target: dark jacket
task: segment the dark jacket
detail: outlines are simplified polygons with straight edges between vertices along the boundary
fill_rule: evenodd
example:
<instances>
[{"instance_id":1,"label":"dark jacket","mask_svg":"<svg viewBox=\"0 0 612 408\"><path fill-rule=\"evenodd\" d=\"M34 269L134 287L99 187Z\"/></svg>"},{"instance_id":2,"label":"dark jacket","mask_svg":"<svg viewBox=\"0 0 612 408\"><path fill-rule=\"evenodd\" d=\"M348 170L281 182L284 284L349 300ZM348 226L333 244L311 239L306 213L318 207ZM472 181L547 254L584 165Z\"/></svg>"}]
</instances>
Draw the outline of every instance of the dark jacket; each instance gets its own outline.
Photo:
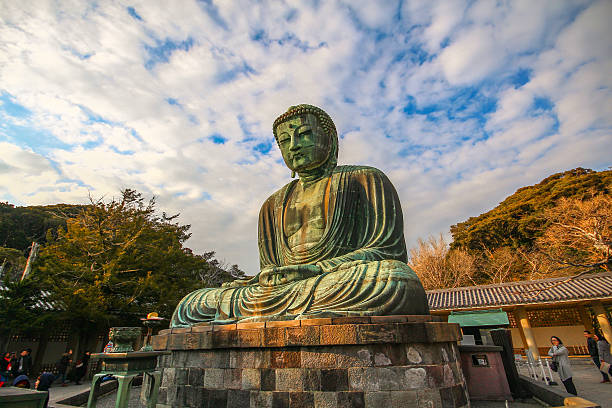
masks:
<instances>
[{"instance_id":1,"label":"dark jacket","mask_svg":"<svg viewBox=\"0 0 612 408\"><path fill-rule=\"evenodd\" d=\"M59 361L58 360L57 366L59 373L65 373L70 362L70 355L66 354L64 354Z\"/></svg>"},{"instance_id":2,"label":"dark jacket","mask_svg":"<svg viewBox=\"0 0 612 408\"><path fill-rule=\"evenodd\" d=\"M596 339L591 338L587 338L587 345L590 356L594 358L599 357L597 341L594 340Z\"/></svg>"},{"instance_id":3,"label":"dark jacket","mask_svg":"<svg viewBox=\"0 0 612 408\"><path fill-rule=\"evenodd\" d=\"M40 375L39 379L39 383L37 389L39 391L48 391L48 390L55 379L55 377L52 373L45 372Z\"/></svg>"},{"instance_id":4,"label":"dark jacket","mask_svg":"<svg viewBox=\"0 0 612 408\"><path fill-rule=\"evenodd\" d=\"M87 354L84 354L82 358L78 363L77 361L76 370L76 377L77 381L84 377L87 372L87 368L89 359L91 357Z\"/></svg>"},{"instance_id":5,"label":"dark jacket","mask_svg":"<svg viewBox=\"0 0 612 408\"><path fill-rule=\"evenodd\" d=\"M16 357L12 357L10 360L11 369L10 367L11 374L15 377L17 376L18 362L18 358Z\"/></svg>"},{"instance_id":6,"label":"dark jacket","mask_svg":"<svg viewBox=\"0 0 612 408\"><path fill-rule=\"evenodd\" d=\"M32 366L32 360L31 356L28 354L24 356L19 356L19 357L16 364L17 366L17 374L23 374L28 375Z\"/></svg>"},{"instance_id":7,"label":"dark jacket","mask_svg":"<svg viewBox=\"0 0 612 408\"><path fill-rule=\"evenodd\" d=\"M8 366L10 362L10 359L8 359L8 360L2 357L1 359L0 357L0 373L2 373L8 371Z\"/></svg>"},{"instance_id":8,"label":"dark jacket","mask_svg":"<svg viewBox=\"0 0 612 408\"><path fill-rule=\"evenodd\" d=\"M39 383L36 389L38 391L47 391L47 396L44 404L44 408L47 408L49 400L49 391L48 391L52 384L55 379L55 377L52 373L45 372L40 375L39 379Z\"/></svg>"}]
</instances>

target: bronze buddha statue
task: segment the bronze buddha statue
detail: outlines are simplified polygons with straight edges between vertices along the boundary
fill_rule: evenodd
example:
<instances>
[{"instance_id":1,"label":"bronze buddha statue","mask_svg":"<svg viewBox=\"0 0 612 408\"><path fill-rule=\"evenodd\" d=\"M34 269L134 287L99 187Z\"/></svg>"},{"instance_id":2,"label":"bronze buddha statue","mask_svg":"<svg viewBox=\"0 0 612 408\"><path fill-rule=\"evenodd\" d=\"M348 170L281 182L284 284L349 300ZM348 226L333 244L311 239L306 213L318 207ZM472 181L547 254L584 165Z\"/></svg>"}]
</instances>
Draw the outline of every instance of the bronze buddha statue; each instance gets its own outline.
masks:
<instances>
[{"instance_id":1,"label":"bronze buddha statue","mask_svg":"<svg viewBox=\"0 0 612 408\"><path fill-rule=\"evenodd\" d=\"M260 273L251 279L233 281L221 288L204 288L188 294L178 305L171 322L171 327L182 327L205 321L221 323L242 321L282 320L329 316L362 315L429 314L427 299L420 280L407 264L407 254L403 230L403 218L398 195L388 178L379 169L363 166L337 166L338 140L335 126L329 115L319 108L309 105L298 105L291 108L274 121L273 131L287 168L300 176L274 193L264 202L259 215L258 240L260 259Z\"/></svg>"}]
</instances>

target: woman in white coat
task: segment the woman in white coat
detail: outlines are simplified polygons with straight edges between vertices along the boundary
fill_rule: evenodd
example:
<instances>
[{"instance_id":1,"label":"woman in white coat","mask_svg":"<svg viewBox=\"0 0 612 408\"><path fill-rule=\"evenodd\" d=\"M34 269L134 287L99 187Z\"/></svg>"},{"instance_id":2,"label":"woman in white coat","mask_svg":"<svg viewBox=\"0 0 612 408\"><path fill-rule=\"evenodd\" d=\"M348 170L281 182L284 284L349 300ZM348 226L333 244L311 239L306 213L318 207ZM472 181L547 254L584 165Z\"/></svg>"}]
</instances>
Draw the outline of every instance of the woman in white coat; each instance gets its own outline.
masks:
<instances>
[{"instance_id":1,"label":"woman in white coat","mask_svg":"<svg viewBox=\"0 0 612 408\"><path fill-rule=\"evenodd\" d=\"M578 395L572 379L572 372L568 355L569 355L569 351L563 344L561 340L556 336L552 336L550 339L552 346L547 354L552 357L552 361L557 364L557 371L561 380L563 383L567 392L574 395Z\"/></svg>"}]
</instances>

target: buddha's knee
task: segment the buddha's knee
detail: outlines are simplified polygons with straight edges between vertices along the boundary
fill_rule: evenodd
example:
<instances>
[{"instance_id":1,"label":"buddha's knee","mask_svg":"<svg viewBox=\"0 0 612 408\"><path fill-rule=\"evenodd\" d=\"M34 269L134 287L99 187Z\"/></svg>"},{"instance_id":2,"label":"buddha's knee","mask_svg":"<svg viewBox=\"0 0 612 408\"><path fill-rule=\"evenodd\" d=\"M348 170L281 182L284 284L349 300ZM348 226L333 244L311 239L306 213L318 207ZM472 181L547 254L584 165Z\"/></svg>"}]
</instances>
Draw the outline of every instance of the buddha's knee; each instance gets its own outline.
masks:
<instances>
[{"instance_id":1,"label":"buddha's knee","mask_svg":"<svg viewBox=\"0 0 612 408\"><path fill-rule=\"evenodd\" d=\"M384 275L388 275L392 277L411 279L418 279L416 274L406 263L396 260L384 260L380 261L377 261L378 265L379 273Z\"/></svg>"}]
</instances>

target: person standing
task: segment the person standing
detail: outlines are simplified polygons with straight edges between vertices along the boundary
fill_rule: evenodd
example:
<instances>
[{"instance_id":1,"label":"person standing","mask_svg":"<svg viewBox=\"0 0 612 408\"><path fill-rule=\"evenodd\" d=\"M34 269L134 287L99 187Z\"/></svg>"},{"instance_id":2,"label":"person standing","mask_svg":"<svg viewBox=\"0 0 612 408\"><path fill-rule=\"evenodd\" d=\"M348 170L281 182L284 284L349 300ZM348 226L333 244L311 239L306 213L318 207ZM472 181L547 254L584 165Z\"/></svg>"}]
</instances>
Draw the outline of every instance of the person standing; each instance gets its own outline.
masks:
<instances>
[{"instance_id":1,"label":"person standing","mask_svg":"<svg viewBox=\"0 0 612 408\"><path fill-rule=\"evenodd\" d=\"M599 370L601 366L601 362L600 362L597 342L594 338L595 336L589 331L585 329L584 335L587 340L587 347L590 355L594 363ZM603 379L602 379L601 383L605 383L610 382L609 376L605 373L600 371L602 375Z\"/></svg>"},{"instance_id":2,"label":"person standing","mask_svg":"<svg viewBox=\"0 0 612 408\"><path fill-rule=\"evenodd\" d=\"M598 353L599 353L600 367L601 369L601 364L606 363L612 365L612 356L610 352L610 345L603 335L599 334L595 334L594 336L597 341ZM612 366L609 366L607 371L609 375L612 375Z\"/></svg>"},{"instance_id":3,"label":"person standing","mask_svg":"<svg viewBox=\"0 0 612 408\"><path fill-rule=\"evenodd\" d=\"M14 379L17 375L17 371L18 363L19 359L16 352L12 352L11 354L9 366L10 377Z\"/></svg>"},{"instance_id":4,"label":"person standing","mask_svg":"<svg viewBox=\"0 0 612 408\"><path fill-rule=\"evenodd\" d=\"M1 387L9 381L10 368L10 356L11 356L9 352L5 352L0 361L0 387Z\"/></svg>"},{"instance_id":5,"label":"person standing","mask_svg":"<svg viewBox=\"0 0 612 408\"><path fill-rule=\"evenodd\" d=\"M557 371L561 380L562 381L567 392L574 395L578 395L572 379L572 372L569 359L569 352L560 339L556 336L552 336L550 339L552 346L549 350L548 355L552 357L552 361L557 364Z\"/></svg>"},{"instance_id":6,"label":"person standing","mask_svg":"<svg viewBox=\"0 0 612 408\"><path fill-rule=\"evenodd\" d=\"M60 380L61 386L66 386L66 372L68 368L72 361L71 357L73 352L71 348L68 352L64 353L60 359L57 364L58 373L58 377Z\"/></svg>"},{"instance_id":7,"label":"person standing","mask_svg":"<svg viewBox=\"0 0 612 408\"><path fill-rule=\"evenodd\" d=\"M17 376L24 375L28 376L32 366L31 349L27 348L22 350L19 358L17 364L17 368L16 372Z\"/></svg>"}]
</instances>

